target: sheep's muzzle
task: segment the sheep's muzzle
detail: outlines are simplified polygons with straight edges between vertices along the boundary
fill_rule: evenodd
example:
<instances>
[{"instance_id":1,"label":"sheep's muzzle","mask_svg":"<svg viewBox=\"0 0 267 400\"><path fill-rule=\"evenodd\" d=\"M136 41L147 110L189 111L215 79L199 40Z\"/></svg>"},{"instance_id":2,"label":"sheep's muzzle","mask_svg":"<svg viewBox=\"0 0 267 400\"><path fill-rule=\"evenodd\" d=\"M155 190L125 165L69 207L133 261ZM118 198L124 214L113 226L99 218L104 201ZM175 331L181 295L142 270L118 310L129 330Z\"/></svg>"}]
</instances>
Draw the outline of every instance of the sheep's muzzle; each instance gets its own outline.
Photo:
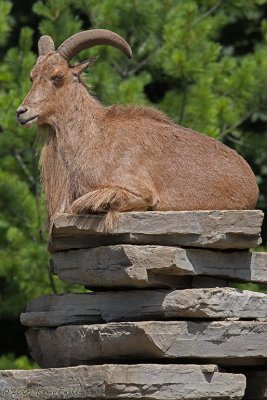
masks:
<instances>
[{"instance_id":1,"label":"sheep's muzzle","mask_svg":"<svg viewBox=\"0 0 267 400\"><path fill-rule=\"evenodd\" d=\"M36 122L38 115L31 112L28 108L21 106L17 109L16 113L18 122L22 125L31 127L35 121Z\"/></svg>"}]
</instances>

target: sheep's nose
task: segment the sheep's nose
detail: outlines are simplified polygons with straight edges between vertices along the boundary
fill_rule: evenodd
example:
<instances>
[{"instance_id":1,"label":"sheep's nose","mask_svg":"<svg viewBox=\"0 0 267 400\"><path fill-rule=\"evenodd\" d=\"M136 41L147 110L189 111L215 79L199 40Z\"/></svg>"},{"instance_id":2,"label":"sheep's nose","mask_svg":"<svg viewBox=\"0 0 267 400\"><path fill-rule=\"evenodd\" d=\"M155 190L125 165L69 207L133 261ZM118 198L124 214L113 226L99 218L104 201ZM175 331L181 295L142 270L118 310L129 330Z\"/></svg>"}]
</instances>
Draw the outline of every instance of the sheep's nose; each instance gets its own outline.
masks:
<instances>
[{"instance_id":1,"label":"sheep's nose","mask_svg":"<svg viewBox=\"0 0 267 400\"><path fill-rule=\"evenodd\" d=\"M17 117L24 113L28 110L28 108L21 106L17 109L16 113L17 115Z\"/></svg>"}]
</instances>

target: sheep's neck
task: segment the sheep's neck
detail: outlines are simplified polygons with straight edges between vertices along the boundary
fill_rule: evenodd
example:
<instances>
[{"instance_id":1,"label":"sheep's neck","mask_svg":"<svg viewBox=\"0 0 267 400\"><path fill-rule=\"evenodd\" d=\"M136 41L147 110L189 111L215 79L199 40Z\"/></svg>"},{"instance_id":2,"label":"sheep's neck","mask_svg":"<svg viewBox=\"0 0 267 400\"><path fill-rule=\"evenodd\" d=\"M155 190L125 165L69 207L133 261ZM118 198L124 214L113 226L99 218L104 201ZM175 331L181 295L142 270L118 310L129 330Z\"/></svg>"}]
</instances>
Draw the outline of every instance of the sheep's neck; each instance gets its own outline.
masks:
<instances>
[{"instance_id":1,"label":"sheep's neck","mask_svg":"<svg viewBox=\"0 0 267 400\"><path fill-rule=\"evenodd\" d=\"M88 146L91 142L93 148L95 145L95 140L98 137L99 123L103 107L99 102L89 95L85 87L81 84L76 84L70 91L66 97L61 99L60 107L58 107L59 113L54 117L53 126L56 133L59 149L62 150L62 159L63 157L68 165L72 161L76 163L81 156L80 151L83 151L83 142L86 141L87 151L89 151Z\"/></svg>"},{"instance_id":2,"label":"sheep's neck","mask_svg":"<svg viewBox=\"0 0 267 400\"><path fill-rule=\"evenodd\" d=\"M99 123L103 106L90 96L85 88L80 84L77 88L60 101L58 105L59 114L53 116L51 121L49 134L41 155L42 177L43 185L46 196L47 203L48 221L52 221L54 213L61 212L67 212L69 207L73 200L82 195L88 188L88 180L83 179L84 171L89 175L89 171L91 162L90 157L90 150L94 150L97 146L99 131ZM94 173L92 170L91 184L93 187L94 177ZM80 183L78 184L77 175L78 174Z\"/></svg>"}]
</instances>

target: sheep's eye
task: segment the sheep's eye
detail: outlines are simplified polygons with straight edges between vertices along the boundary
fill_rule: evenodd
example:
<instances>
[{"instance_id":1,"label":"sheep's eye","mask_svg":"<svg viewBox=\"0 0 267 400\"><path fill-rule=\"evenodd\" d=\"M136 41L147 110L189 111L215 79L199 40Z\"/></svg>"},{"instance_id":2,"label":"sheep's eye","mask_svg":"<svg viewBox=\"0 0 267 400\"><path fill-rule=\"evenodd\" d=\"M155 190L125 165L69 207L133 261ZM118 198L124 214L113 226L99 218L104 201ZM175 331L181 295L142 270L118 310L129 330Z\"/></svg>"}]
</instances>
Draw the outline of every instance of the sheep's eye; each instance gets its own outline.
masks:
<instances>
[{"instance_id":1,"label":"sheep's eye","mask_svg":"<svg viewBox=\"0 0 267 400\"><path fill-rule=\"evenodd\" d=\"M30 81L33 82L33 79L30 75Z\"/></svg>"},{"instance_id":2,"label":"sheep's eye","mask_svg":"<svg viewBox=\"0 0 267 400\"><path fill-rule=\"evenodd\" d=\"M52 79L55 83L58 82L62 81L64 77L64 75L55 75L51 77L53 78Z\"/></svg>"}]
</instances>

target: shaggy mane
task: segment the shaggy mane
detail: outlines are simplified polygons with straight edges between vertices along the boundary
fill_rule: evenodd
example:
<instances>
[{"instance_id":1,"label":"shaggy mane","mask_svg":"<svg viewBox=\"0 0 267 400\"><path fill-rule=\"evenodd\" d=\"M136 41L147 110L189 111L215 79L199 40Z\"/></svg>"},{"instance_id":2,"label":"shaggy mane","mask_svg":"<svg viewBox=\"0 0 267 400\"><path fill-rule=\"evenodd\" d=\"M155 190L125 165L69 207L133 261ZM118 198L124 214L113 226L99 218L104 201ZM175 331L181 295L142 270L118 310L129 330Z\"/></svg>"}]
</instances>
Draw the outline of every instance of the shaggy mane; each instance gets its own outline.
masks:
<instances>
[{"instance_id":1,"label":"shaggy mane","mask_svg":"<svg viewBox=\"0 0 267 400\"><path fill-rule=\"evenodd\" d=\"M106 108L106 117L112 119L124 118L128 120L130 119L134 119L138 120L142 118L146 118L150 120L153 119L154 121L166 124L171 124L173 123L172 119L162 112L158 110L151 107L146 107L135 105L114 105Z\"/></svg>"}]
</instances>

